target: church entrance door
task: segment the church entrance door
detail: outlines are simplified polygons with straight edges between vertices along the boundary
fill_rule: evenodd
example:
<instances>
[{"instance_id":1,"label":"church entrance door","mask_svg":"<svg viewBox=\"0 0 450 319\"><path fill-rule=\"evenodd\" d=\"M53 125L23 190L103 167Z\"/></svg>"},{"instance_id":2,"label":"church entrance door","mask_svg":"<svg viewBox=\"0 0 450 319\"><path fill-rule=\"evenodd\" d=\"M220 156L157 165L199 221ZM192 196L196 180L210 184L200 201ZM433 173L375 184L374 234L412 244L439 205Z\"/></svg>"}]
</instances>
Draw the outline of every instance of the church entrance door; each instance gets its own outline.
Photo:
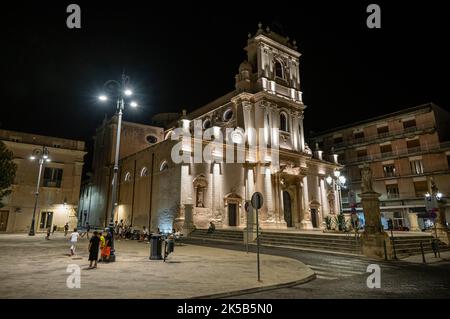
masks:
<instances>
[{"instance_id":1,"label":"church entrance door","mask_svg":"<svg viewBox=\"0 0 450 319\"><path fill-rule=\"evenodd\" d=\"M235 203L229 203L228 206L228 218L229 226L237 226L237 204Z\"/></svg>"},{"instance_id":2,"label":"church entrance door","mask_svg":"<svg viewBox=\"0 0 450 319\"><path fill-rule=\"evenodd\" d=\"M292 220L291 201L291 197L289 193L290 192L284 191L283 194L283 198L284 216L284 220L286 221L287 225L287 227L292 227Z\"/></svg>"}]
</instances>

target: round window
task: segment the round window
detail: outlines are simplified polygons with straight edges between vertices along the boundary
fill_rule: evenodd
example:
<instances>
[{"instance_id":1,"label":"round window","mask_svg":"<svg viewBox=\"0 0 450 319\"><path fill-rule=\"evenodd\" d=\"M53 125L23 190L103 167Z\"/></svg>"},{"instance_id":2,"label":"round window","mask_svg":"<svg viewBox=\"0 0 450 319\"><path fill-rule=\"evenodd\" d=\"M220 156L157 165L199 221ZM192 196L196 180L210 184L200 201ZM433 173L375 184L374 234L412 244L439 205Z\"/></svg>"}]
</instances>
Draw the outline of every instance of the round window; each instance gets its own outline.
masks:
<instances>
[{"instance_id":1,"label":"round window","mask_svg":"<svg viewBox=\"0 0 450 319\"><path fill-rule=\"evenodd\" d=\"M203 125L203 129L207 129L211 127L211 121L210 119L206 119L205 121L204 119Z\"/></svg>"},{"instance_id":2,"label":"round window","mask_svg":"<svg viewBox=\"0 0 450 319\"><path fill-rule=\"evenodd\" d=\"M225 111L223 115L223 121L227 122L231 120L233 116L233 111L230 109L229 109Z\"/></svg>"},{"instance_id":3,"label":"round window","mask_svg":"<svg viewBox=\"0 0 450 319\"><path fill-rule=\"evenodd\" d=\"M153 144L157 142L158 140L156 136L152 135L148 135L146 138L146 139L149 144Z\"/></svg>"}]
</instances>

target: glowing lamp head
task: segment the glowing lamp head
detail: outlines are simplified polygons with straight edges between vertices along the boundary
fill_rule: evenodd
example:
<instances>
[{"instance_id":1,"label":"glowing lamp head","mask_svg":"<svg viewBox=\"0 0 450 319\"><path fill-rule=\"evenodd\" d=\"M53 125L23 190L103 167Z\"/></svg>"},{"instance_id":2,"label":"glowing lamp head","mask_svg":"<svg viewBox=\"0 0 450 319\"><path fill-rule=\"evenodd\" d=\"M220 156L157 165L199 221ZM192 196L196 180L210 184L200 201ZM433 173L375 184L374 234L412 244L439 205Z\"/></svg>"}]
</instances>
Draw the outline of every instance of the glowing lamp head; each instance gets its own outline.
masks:
<instances>
[{"instance_id":1,"label":"glowing lamp head","mask_svg":"<svg viewBox=\"0 0 450 319\"><path fill-rule=\"evenodd\" d=\"M133 101L130 103L130 106L134 108L138 106L137 102Z\"/></svg>"},{"instance_id":2,"label":"glowing lamp head","mask_svg":"<svg viewBox=\"0 0 450 319\"><path fill-rule=\"evenodd\" d=\"M51 162L51 159L50 158L46 158L46 162Z\"/></svg>"},{"instance_id":3,"label":"glowing lamp head","mask_svg":"<svg viewBox=\"0 0 450 319\"><path fill-rule=\"evenodd\" d=\"M330 176L329 175L326 179L326 181L330 186L332 182L332 177Z\"/></svg>"},{"instance_id":4,"label":"glowing lamp head","mask_svg":"<svg viewBox=\"0 0 450 319\"><path fill-rule=\"evenodd\" d=\"M101 95L97 98L99 98L99 100L103 102L108 100L107 96L105 95Z\"/></svg>"},{"instance_id":5,"label":"glowing lamp head","mask_svg":"<svg viewBox=\"0 0 450 319\"><path fill-rule=\"evenodd\" d=\"M134 93L129 89L125 89L124 93L126 96L130 96Z\"/></svg>"},{"instance_id":6,"label":"glowing lamp head","mask_svg":"<svg viewBox=\"0 0 450 319\"><path fill-rule=\"evenodd\" d=\"M345 177L341 175L341 176L338 177L339 181L341 184L345 184L346 182L346 178Z\"/></svg>"},{"instance_id":7,"label":"glowing lamp head","mask_svg":"<svg viewBox=\"0 0 450 319\"><path fill-rule=\"evenodd\" d=\"M37 158L33 155L29 157L30 160L34 160Z\"/></svg>"},{"instance_id":8,"label":"glowing lamp head","mask_svg":"<svg viewBox=\"0 0 450 319\"><path fill-rule=\"evenodd\" d=\"M439 200L441 200L443 196L444 195L440 192L439 191L436 195L436 199Z\"/></svg>"},{"instance_id":9,"label":"glowing lamp head","mask_svg":"<svg viewBox=\"0 0 450 319\"><path fill-rule=\"evenodd\" d=\"M432 196L428 193L426 193L425 196L427 199L431 197Z\"/></svg>"},{"instance_id":10,"label":"glowing lamp head","mask_svg":"<svg viewBox=\"0 0 450 319\"><path fill-rule=\"evenodd\" d=\"M337 178L339 178L340 175L340 171L336 170L335 172L334 170L334 176Z\"/></svg>"}]
</instances>

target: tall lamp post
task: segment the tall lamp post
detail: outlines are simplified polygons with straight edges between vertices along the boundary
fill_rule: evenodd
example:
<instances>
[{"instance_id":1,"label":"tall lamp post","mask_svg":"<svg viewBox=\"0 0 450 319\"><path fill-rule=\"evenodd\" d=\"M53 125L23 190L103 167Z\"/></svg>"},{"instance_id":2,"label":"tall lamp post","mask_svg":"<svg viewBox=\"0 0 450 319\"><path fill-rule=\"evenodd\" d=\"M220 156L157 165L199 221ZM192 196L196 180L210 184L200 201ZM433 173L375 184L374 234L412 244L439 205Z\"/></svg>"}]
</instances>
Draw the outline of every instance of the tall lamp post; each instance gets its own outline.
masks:
<instances>
[{"instance_id":1,"label":"tall lamp post","mask_svg":"<svg viewBox=\"0 0 450 319\"><path fill-rule=\"evenodd\" d=\"M340 171L336 170L333 175L335 176L328 175L326 179L327 184L335 189L336 188L338 192L338 196L340 205L340 213L343 213L343 208L341 190L346 188L346 180L345 176L341 175Z\"/></svg>"},{"instance_id":2,"label":"tall lamp post","mask_svg":"<svg viewBox=\"0 0 450 319\"><path fill-rule=\"evenodd\" d=\"M34 207L31 224L29 232L29 236L34 236L35 234L35 219L38 201L39 193L40 182L42 174L42 170L45 162L50 162L49 153L48 149L46 147L42 147L42 149L34 149L29 159L33 161L37 159L39 160L39 167L38 176L35 193L35 200Z\"/></svg>"},{"instance_id":3,"label":"tall lamp post","mask_svg":"<svg viewBox=\"0 0 450 319\"><path fill-rule=\"evenodd\" d=\"M111 207L109 225L109 230L111 234L111 248L110 261L115 261L114 236L114 220L115 210L117 206L117 192L118 178L119 164L120 144L122 120L122 116L126 105L134 108L138 106L136 102L127 100L134 94L129 86L129 77L122 73L121 81L110 80L105 83L104 86L106 93L99 96L99 101L105 102L112 98L116 98L116 111L118 119L116 135L115 158L113 173L113 184L111 202Z\"/></svg>"},{"instance_id":4,"label":"tall lamp post","mask_svg":"<svg viewBox=\"0 0 450 319\"><path fill-rule=\"evenodd\" d=\"M441 212L439 208L439 204L443 198L443 194L437 190L436 191L432 190L431 194L426 192L425 197L425 202L427 211L433 215L430 217L434 217L434 226L436 240L438 238L437 227L437 223L442 223ZM436 210L438 210L438 213L436 213Z\"/></svg>"}]
</instances>

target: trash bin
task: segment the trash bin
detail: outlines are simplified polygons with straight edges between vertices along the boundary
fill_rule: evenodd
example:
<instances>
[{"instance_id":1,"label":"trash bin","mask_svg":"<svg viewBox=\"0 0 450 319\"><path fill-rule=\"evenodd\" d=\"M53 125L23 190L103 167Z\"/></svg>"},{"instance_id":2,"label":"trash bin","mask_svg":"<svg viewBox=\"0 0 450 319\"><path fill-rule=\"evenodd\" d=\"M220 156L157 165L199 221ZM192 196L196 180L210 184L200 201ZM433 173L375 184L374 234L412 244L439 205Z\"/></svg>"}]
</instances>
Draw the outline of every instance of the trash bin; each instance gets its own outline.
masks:
<instances>
[{"instance_id":1,"label":"trash bin","mask_svg":"<svg viewBox=\"0 0 450 319\"><path fill-rule=\"evenodd\" d=\"M163 259L161 252L162 252L162 242L161 238L162 236L158 234L152 234L150 238L150 258L148 259L155 260L159 260Z\"/></svg>"}]
</instances>

